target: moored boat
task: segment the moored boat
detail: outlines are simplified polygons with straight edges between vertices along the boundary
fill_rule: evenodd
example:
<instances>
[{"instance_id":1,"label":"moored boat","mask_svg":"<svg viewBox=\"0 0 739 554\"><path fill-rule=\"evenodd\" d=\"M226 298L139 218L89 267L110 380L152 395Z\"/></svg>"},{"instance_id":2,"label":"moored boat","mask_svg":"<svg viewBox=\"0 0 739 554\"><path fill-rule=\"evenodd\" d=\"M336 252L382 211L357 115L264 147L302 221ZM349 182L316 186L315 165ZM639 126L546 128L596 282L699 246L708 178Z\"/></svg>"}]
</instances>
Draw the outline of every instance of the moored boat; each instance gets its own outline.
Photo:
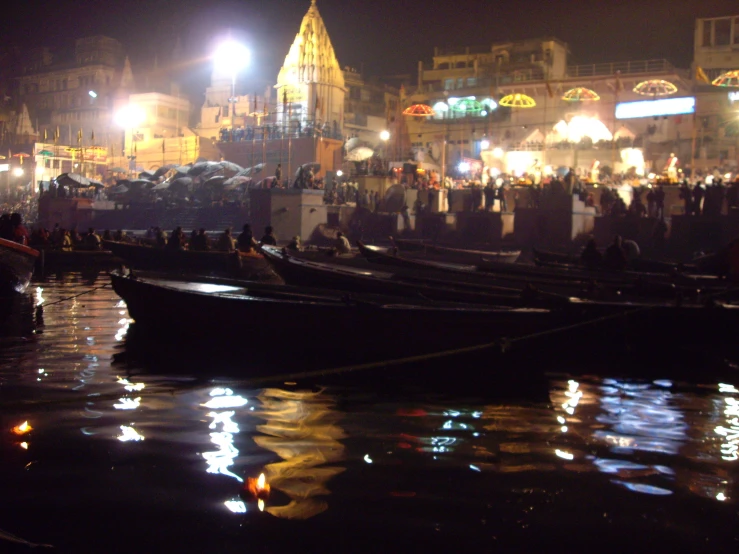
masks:
<instances>
[{"instance_id":1,"label":"moored boat","mask_svg":"<svg viewBox=\"0 0 739 554\"><path fill-rule=\"evenodd\" d=\"M496 338L520 336L548 328L555 323L551 311L540 309L521 309L424 301L417 299L411 302L394 297L368 294L347 295L330 291L304 292L262 287L252 288L248 283L227 285L200 280L188 281L140 276L115 271L110 273L114 290L125 301L138 329L152 338L173 335L183 340L218 348L229 344L243 350L244 360L261 354L276 358L292 358L296 364L307 363L312 355L324 361L351 362L381 360L389 357L414 355L493 342ZM283 371L283 367L276 364L275 371ZM336 340L345 335L347 340Z\"/></svg>"},{"instance_id":2,"label":"moored boat","mask_svg":"<svg viewBox=\"0 0 739 554\"><path fill-rule=\"evenodd\" d=\"M0 295L6 296L10 294L24 292L27 288L31 280L33 274L36 261L39 255L38 251L27 246L11 241L4 239L0 239Z\"/></svg>"},{"instance_id":3,"label":"moored boat","mask_svg":"<svg viewBox=\"0 0 739 554\"><path fill-rule=\"evenodd\" d=\"M629 261L630 269L636 271L672 275L680 271L693 270L697 268L692 264L681 264L657 260L653 260L640 258L636 258ZM534 249L534 260L537 265L545 266L554 265L583 266L579 256L556 252L545 251Z\"/></svg>"},{"instance_id":4,"label":"moored boat","mask_svg":"<svg viewBox=\"0 0 739 554\"><path fill-rule=\"evenodd\" d=\"M513 263L520 257L521 250L507 251L494 251L462 249L436 245L425 241L402 239L390 237L395 246L401 251L411 253L415 256L422 256L434 259L443 258L443 261L465 264L475 264L479 262L483 259L494 260L500 263Z\"/></svg>"},{"instance_id":5,"label":"moored boat","mask_svg":"<svg viewBox=\"0 0 739 554\"><path fill-rule=\"evenodd\" d=\"M258 278L269 273L269 266L262 255L256 252L249 253L209 251L201 251L179 250L112 241L104 241L104 246L111 251L113 255L124 260L126 264L136 268L162 270L189 273L202 273L222 275L236 275L252 278Z\"/></svg>"}]
</instances>

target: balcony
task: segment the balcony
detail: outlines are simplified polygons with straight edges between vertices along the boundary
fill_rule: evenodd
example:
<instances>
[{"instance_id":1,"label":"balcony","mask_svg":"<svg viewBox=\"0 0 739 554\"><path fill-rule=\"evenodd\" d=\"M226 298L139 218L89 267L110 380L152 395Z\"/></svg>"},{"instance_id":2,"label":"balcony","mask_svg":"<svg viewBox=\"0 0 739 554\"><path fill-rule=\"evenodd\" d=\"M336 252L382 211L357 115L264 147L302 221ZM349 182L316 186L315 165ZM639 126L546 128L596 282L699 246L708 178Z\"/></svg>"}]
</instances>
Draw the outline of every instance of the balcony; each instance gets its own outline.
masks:
<instances>
[{"instance_id":1,"label":"balcony","mask_svg":"<svg viewBox=\"0 0 739 554\"><path fill-rule=\"evenodd\" d=\"M589 77L615 75L619 71L622 75L635 74L675 73L675 68L671 63L664 59L658 59L654 60L647 60L593 64L567 66L567 77Z\"/></svg>"}]
</instances>

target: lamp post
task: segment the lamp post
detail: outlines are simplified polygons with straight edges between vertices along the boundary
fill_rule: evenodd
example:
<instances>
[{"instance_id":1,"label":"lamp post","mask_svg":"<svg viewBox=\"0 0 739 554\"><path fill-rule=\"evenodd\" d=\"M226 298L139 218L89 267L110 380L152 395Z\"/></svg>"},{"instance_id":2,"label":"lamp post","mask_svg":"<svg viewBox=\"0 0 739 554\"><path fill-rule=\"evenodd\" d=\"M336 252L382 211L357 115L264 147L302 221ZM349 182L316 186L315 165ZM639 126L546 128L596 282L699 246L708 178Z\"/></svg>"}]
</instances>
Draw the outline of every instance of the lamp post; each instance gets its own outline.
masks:
<instances>
[{"instance_id":1,"label":"lamp post","mask_svg":"<svg viewBox=\"0 0 739 554\"><path fill-rule=\"evenodd\" d=\"M383 176L385 176L389 173L385 169L384 165L386 162L387 155L386 154L387 142L390 138L390 134L388 130L384 130L379 133L379 139L383 142L383 147L382 151L383 155L382 162Z\"/></svg>"},{"instance_id":2,"label":"lamp post","mask_svg":"<svg viewBox=\"0 0 739 554\"><path fill-rule=\"evenodd\" d=\"M230 111L231 129L231 140L233 137L233 133L237 98L235 92L235 85L237 73L248 65L251 56L250 52L244 45L232 40L227 40L219 45L216 49L213 55L214 67L217 73L229 74L231 78L231 95L228 100L229 104L232 104Z\"/></svg>"},{"instance_id":3,"label":"lamp post","mask_svg":"<svg viewBox=\"0 0 739 554\"><path fill-rule=\"evenodd\" d=\"M133 104L129 104L118 111L115 115L114 119L116 124L123 129L124 135L124 154L125 152L125 140L126 130L131 130L131 140L128 159L129 159L129 172L135 167L135 162L136 156L133 149L134 137L134 129L142 124L146 118L144 110L138 106Z\"/></svg>"}]
</instances>

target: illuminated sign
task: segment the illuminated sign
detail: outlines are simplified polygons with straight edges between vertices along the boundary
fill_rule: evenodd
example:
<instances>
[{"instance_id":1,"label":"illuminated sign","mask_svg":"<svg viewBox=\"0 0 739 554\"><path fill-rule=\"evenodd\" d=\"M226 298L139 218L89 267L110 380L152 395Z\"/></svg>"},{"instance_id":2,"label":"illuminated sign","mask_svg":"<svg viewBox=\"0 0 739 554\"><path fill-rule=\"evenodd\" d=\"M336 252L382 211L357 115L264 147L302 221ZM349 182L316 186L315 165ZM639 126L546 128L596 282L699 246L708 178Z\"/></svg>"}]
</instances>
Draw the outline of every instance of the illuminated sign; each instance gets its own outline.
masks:
<instances>
[{"instance_id":1,"label":"illuminated sign","mask_svg":"<svg viewBox=\"0 0 739 554\"><path fill-rule=\"evenodd\" d=\"M616 106L615 115L617 119L626 119L661 116L691 114L695 112L695 105L696 101L695 97L680 97L676 98L669 98L650 100L618 103Z\"/></svg>"},{"instance_id":2,"label":"illuminated sign","mask_svg":"<svg viewBox=\"0 0 739 554\"><path fill-rule=\"evenodd\" d=\"M728 92L728 96L730 103L739 102L739 91Z\"/></svg>"}]
</instances>

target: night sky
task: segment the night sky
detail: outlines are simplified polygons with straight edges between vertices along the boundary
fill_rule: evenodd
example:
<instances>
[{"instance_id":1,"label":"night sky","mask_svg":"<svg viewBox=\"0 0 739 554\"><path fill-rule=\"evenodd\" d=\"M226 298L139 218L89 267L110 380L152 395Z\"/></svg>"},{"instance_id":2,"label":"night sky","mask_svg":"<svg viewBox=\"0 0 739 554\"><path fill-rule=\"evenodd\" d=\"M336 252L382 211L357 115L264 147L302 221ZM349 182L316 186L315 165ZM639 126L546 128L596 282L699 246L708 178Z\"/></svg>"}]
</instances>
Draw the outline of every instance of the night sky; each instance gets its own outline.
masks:
<instances>
[{"instance_id":1,"label":"night sky","mask_svg":"<svg viewBox=\"0 0 739 554\"><path fill-rule=\"evenodd\" d=\"M367 74L415 73L418 60L431 61L434 46L478 45L550 35L568 42L572 53L570 64L658 58L666 58L678 66L687 67L691 62L694 18L739 14L739 3L735 0L529 0L488 1L454 0L409 3L401 0L318 0L318 6L327 26L340 63L364 69ZM239 77L242 93L260 90L273 81L310 2L306 0L233 1L155 0L90 0L43 2L33 0L14 3L4 9L0 26L0 44L23 47L44 45L54 49L72 45L75 38L103 33L121 40L130 52L134 65L151 58L158 47L167 48L179 35L189 62L183 69L187 88L200 95L210 70L207 58L214 40L230 31L249 45L253 53L252 66Z\"/></svg>"}]
</instances>

